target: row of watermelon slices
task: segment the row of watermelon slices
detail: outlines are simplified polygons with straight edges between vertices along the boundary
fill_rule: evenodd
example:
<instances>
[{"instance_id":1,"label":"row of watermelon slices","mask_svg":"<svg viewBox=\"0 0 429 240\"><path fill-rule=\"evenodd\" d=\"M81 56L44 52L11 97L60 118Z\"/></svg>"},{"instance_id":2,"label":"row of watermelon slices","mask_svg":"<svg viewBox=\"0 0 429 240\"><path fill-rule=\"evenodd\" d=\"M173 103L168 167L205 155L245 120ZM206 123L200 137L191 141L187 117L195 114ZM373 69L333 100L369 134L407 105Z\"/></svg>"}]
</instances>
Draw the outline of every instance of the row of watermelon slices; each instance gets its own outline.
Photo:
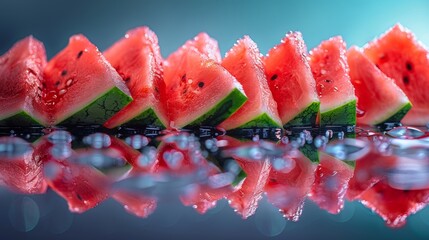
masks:
<instances>
[{"instance_id":1,"label":"row of watermelon slices","mask_svg":"<svg viewBox=\"0 0 429 240\"><path fill-rule=\"evenodd\" d=\"M290 33L265 56L261 55L255 43L247 36L237 42L222 60L216 40L203 33L190 40L165 60L161 56L156 35L145 26L130 31L120 40L102 54L88 39L81 35L72 36L68 46L47 63L44 45L32 37L20 41L0 58L0 125L10 126L40 124L44 126L86 124L102 124L109 129L125 124L132 126L157 125L174 128L192 127L201 125L218 126L227 130L245 127L277 127L327 125L353 125L357 124L376 125L385 122L402 122L409 125L426 125L429 121L429 93L429 63L428 52L415 38L411 32L398 24L383 35L361 49L352 46L348 51L342 37L334 37L323 42L308 55L305 44L299 31Z\"/></svg>"}]
</instances>

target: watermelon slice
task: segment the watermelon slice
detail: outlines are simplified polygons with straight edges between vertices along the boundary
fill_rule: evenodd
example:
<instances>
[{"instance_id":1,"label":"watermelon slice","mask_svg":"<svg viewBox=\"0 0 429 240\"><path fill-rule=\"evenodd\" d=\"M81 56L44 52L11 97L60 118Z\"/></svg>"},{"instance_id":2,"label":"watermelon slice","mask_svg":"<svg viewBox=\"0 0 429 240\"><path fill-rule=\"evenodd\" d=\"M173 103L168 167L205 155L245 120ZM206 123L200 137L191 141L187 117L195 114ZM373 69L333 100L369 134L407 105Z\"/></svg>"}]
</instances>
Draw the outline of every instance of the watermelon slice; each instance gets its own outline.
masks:
<instances>
[{"instance_id":1,"label":"watermelon slice","mask_svg":"<svg viewBox=\"0 0 429 240\"><path fill-rule=\"evenodd\" d=\"M316 84L307 59L307 50L300 32L291 32L285 36L281 43L270 50L264 60L266 74L270 89L277 104L280 117L285 128L292 126L314 126L316 123L316 118L319 112L320 102L316 90Z\"/></svg>"},{"instance_id":2,"label":"watermelon slice","mask_svg":"<svg viewBox=\"0 0 429 240\"><path fill-rule=\"evenodd\" d=\"M327 154L320 152L320 162L315 173L315 179L309 195L310 199L314 202L321 208L333 214L338 214L342 209L344 205L344 200L349 181L353 175L353 169L345 163Z\"/></svg>"},{"instance_id":3,"label":"watermelon slice","mask_svg":"<svg viewBox=\"0 0 429 240\"><path fill-rule=\"evenodd\" d=\"M321 104L320 107L320 125L356 125L356 99L353 86L350 81L348 65L346 58L346 46L341 37L337 36L323 42L316 48L310 52L310 64L314 78L315 78L317 91L319 95Z\"/></svg>"},{"instance_id":4,"label":"watermelon slice","mask_svg":"<svg viewBox=\"0 0 429 240\"><path fill-rule=\"evenodd\" d=\"M43 100L47 107L47 111L50 117L50 125L56 125L60 123L65 125L82 124L102 124L132 100L128 89L117 72L116 72L92 43L82 35L77 35L70 38L69 45L53 58L49 62L44 70L44 76L45 84Z\"/></svg>"},{"instance_id":5,"label":"watermelon slice","mask_svg":"<svg viewBox=\"0 0 429 240\"><path fill-rule=\"evenodd\" d=\"M43 81L43 69L46 64L46 56L45 49L42 43L30 36L18 42L6 53L0 57L0 125L11 126L45 125L47 120L44 114L43 105L41 97L41 92Z\"/></svg>"},{"instance_id":6,"label":"watermelon slice","mask_svg":"<svg viewBox=\"0 0 429 240\"><path fill-rule=\"evenodd\" d=\"M249 100L238 110L218 126L224 129L229 130L239 128L264 127L281 127L282 125L277 109L277 105L269 89L264 71L261 55L255 43L247 36L237 42L234 46L226 55L222 62L222 66L226 69L241 83Z\"/></svg>"},{"instance_id":7,"label":"watermelon slice","mask_svg":"<svg viewBox=\"0 0 429 240\"><path fill-rule=\"evenodd\" d=\"M278 207L283 214L283 216L289 220L298 221L302 211L306 197L309 192L314 181L314 168L312 162L302 154L298 152L298 155L291 158L295 161L295 167L289 172L278 171L272 168L265 189L268 199L274 206Z\"/></svg>"},{"instance_id":8,"label":"watermelon slice","mask_svg":"<svg viewBox=\"0 0 429 240\"><path fill-rule=\"evenodd\" d=\"M383 218L390 227L400 227L405 225L406 219L409 215L413 214L422 209L426 206L429 195L429 190L400 190L390 187L384 180L376 184L361 195L360 200L365 206L373 210Z\"/></svg>"},{"instance_id":9,"label":"watermelon slice","mask_svg":"<svg viewBox=\"0 0 429 240\"><path fill-rule=\"evenodd\" d=\"M127 32L126 36L104 52L105 57L118 72L129 88L133 98L133 101L122 109L104 124L107 128L112 128L125 124L131 126L143 126L150 125L167 126L168 120L166 115L165 86L162 75L162 60L156 35L148 27L140 27Z\"/></svg>"},{"instance_id":10,"label":"watermelon slice","mask_svg":"<svg viewBox=\"0 0 429 240\"><path fill-rule=\"evenodd\" d=\"M410 100L413 106L411 110L406 114L402 122L408 125L424 125L429 123L429 94L427 90L429 87L429 59L427 49L418 42L410 31L399 24L397 24L386 33L379 38L371 42L364 47L364 52L373 63L390 78L394 79L395 83L403 90Z\"/></svg>"},{"instance_id":11,"label":"watermelon slice","mask_svg":"<svg viewBox=\"0 0 429 240\"><path fill-rule=\"evenodd\" d=\"M239 108L243 105L247 98L241 85L232 75L217 62L218 59L209 58L217 54L211 54L213 47L204 48L203 50L209 52L203 52L196 47L202 46L199 42L205 39L188 43L171 55L166 61L164 68L164 77L166 85L167 101L168 112L171 123L171 127L193 127L203 125L216 126L227 118Z\"/></svg>"},{"instance_id":12,"label":"watermelon slice","mask_svg":"<svg viewBox=\"0 0 429 240\"><path fill-rule=\"evenodd\" d=\"M111 197L122 204L127 212L136 216L143 218L145 218L152 214L156 209L157 205L157 201L155 198L151 197L144 196L140 194L124 191L116 191Z\"/></svg>"},{"instance_id":13,"label":"watermelon slice","mask_svg":"<svg viewBox=\"0 0 429 240\"><path fill-rule=\"evenodd\" d=\"M395 84L393 80L385 75L363 54L361 50L356 47L353 47L347 51L347 58L350 69L350 77L355 89L356 96L358 100L357 102L359 110L357 114L357 123L365 125L377 125L386 122L400 122L407 112L411 109L411 105L405 93Z\"/></svg>"}]
</instances>

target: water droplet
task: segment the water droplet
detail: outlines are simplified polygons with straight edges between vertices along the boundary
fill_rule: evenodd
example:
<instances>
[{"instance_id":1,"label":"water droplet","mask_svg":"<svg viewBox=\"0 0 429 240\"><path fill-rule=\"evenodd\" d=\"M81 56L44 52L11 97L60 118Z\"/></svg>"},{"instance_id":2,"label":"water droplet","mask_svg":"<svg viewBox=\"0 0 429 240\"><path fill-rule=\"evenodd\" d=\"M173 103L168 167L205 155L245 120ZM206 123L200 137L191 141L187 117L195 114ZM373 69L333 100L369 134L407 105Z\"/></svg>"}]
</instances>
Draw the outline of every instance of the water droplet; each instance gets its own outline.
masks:
<instances>
[{"instance_id":1,"label":"water droplet","mask_svg":"<svg viewBox=\"0 0 429 240\"><path fill-rule=\"evenodd\" d=\"M241 169L240 167L235 160L227 160L225 164L225 169L226 171L231 173L235 175L235 176L238 175Z\"/></svg>"},{"instance_id":2,"label":"water droplet","mask_svg":"<svg viewBox=\"0 0 429 240\"><path fill-rule=\"evenodd\" d=\"M140 149L148 145L150 139L145 136L141 135L132 135L134 136L127 137L125 140L126 143L135 149Z\"/></svg>"},{"instance_id":3,"label":"water droplet","mask_svg":"<svg viewBox=\"0 0 429 240\"><path fill-rule=\"evenodd\" d=\"M361 109L356 107L356 113L358 118L363 117L364 116L366 112L365 111Z\"/></svg>"},{"instance_id":4,"label":"water droplet","mask_svg":"<svg viewBox=\"0 0 429 240\"><path fill-rule=\"evenodd\" d=\"M72 155L72 149L69 144L62 143L62 144L57 143L51 147L50 152L55 159L60 160L66 159Z\"/></svg>"},{"instance_id":5,"label":"water droplet","mask_svg":"<svg viewBox=\"0 0 429 240\"><path fill-rule=\"evenodd\" d=\"M255 135L252 137L252 141L257 142L260 140L260 136L259 135Z\"/></svg>"},{"instance_id":6,"label":"water droplet","mask_svg":"<svg viewBox=\"0 0 429 240\"><path fill-rule=\"evenodd\" d=\"M338 92L339 88L338 90L338 87L334 87L333 90L336 92Z\"/></svg>"},{"instance_id":7,"label":"water droplet","mask_svg":"<svg viewBox=\"0 0 429 240\"><path fill-rule=\"evenodd\" d=\"M204 145L208 150L212 152L216 152L218 150L217 141L216 139L207 139L204 143Z\"/></svg>"},{"instance_id":8,"label":"water droplet","mask_svg":"<svg viewBox=\"0 0 429 240\"><path fill-rule=\"evenodd\" d=\"M408 139L412 139L420 137L424 135L424 132L416 128L412 127L408 127L400 126L401 127L396 127L393 129L387 132L387 136L388 135L395 138Z\"/></svg>"},{"instance_id":9,"label":"water droplet","mask_svg":"<svg viewBox=\"0 0 429 240\"><path fill-rule=\"evenodd\" d=\"M272 165L275 170L285 173L287 173L294 169L295 165L295 161L293 159L286 157L282 157L284 158L274 158L272 161Z\"/></svg>"},{"instance_id":10,"label":"water droplet","mask_svg":"<svg viewBox=\"0 0 429 240\"><path fill-rule=\"evenodd\" d=\"M325 135L326 138L331 139L333 136L333 131L331 130L326 130Z\"/></svg>"},{"instance_id":11,"label":"water droplet","mask_svg":"<svg viewBox=\"0 0 429 240\"><path fill-rule=\"evenodd\" d=\"M342 140L343 138L344 140L345 133L343 131L339 131L341 132L338 132L338 139Z\"/></svg>"},{"instance_id":12,"label":"water droplet","mask_svg":"<svg viewBox=\"0 0 429 240\"><path fill-rule=\"evenodd\" d=\"M48 141L54 144L63 144L61 143L67 144L72 142L72 136L69 132L62 130L58 130L54 131L47 136Z\"/></svg>"},{"instance_id":13,"label":"water droplet","mask_svg":"<svg viewBox=\"0 0 429 240\"><path fill-rule=\"evenodd\" d=\"M140 167L146 168L151 166L155 163L156 159L156 156L157 152L156 148L151 146L152 147L145 147L142 151L142 153L138 158L137 162Z\"/></svg>"},{"instance_id":14,"label":"water droplet","mask_svg":"<svg viewBox=\"0 0 429 240\"><path fill-rule=\"evenodd\" d=\"M385 170L387 175L388 183L391 187L402 190L410 190L427 189L429 186L429 162L427 154L426 156L426 160L421 159L417 159L406 157L399 157L395 165L391 168Z\"/></svg>"},{"instance_id":15,"label":"water droplet","mask_svg":"<svg viewBox=\"0 0 429 240\"><path fill-rule=\"evenodd\" d=\"M73 83L73 79L68 79L66 83L67 88L68 87Z\"/></svg>"},{"instance_id":16,"label":"water droplet","mask_svg":"<svg viewBox=\"0 0 429 240\"><path fill-rule=\"evenodd\" d=\"M58 94L61 95L65 94L67 91L66 89L61 89Z\"/></svg>"},{"instance_id":17,"label":"water droplet","mask_svg":"<svg viewBox=\"0 0 429 240\"><path fill-rule=\"evenodd\" d=\"M0 156L1 158L12 159L19 157L20 157L33 150L30 144L24 140L20 138L14 137L0 137Z\"/></svg>"},{"instance_id":18,"label":"water droplet","mask_svg":"<svg viewBox=\"0 0 429 240\"><path fill-rule=\"evenodd\" d=\"M214 175L210 176L208 179L208 185L212 188L216 189L217 188L221 188L226 186L231 185L235 178L235 175L229 172L224 172L226 173L221 173Z\"/></svg>"},{"instance_id":19,"label":"water droplet","mask_svg":"<svg viewBox=\"0 0 429 240\"><path fill-rule=\"evenodd\" d=\"M261 160L265 158L265 152L261 149L258 147L250 147L248 150L248 155L250 159L255 160Z\"/></svg>"},{"instance_id":20,"label":"water droplet","mask_svg":"<svg viewBox=\"0 0 429 240\"><path fill-rule=\"evenodd\" d=\"M98 149L105 148L109 147L111 145L111 141L110 136L104 133L94 133L83 138L83 142L88 145L89 145L94 148Z\"/></svg>"},{"instance_id":21,"label":"water droplet","mask_svg":"<svg viewBox=\"0 0 429 240\"><path fill-rule=\"evenodd\" d=\"M324 69L321 69L320 73L323 75L324 75L328 72Z\"/></svg>"},{"instance_id":22,"label":"water droplet","mask_svg":"<svg viewBox=\"0 0 429 240\"><path fill-rule=\"evenodd\" d=\"M118 156L111 152L106 152L97 150L93 150L95 151L83 152L78 154L68 159L72 162L79 164L91 166L105 173L119 169L127 165L127 162L122 158Z\"/></svg>"},{"instance_id":23,"label":"water droplet","mask_svg":"<svg viewBox=\"0 0 429 240\"><path fill-rule=\"evenodd\" d=\"M173 169L177 169L181 166L183 159L184 161L184 157L183 153L175 150L171 150L163 153L163 158L169 168Z\"/></svg>"},{"instance_id":24,"label":"water droplet","mask_svg":"<svg viewBox=\"0 0 429 240\"><path fill-rule=\"evenodd\" d=\"M328 141L327 137L323 136L319 136L321 135L317 136L316 136L314 140L314 144L316 148L321 148L325 147L328 142Z\"/></svg>"},{"instance_id":25,"label":"water droplet","mask_svg":"<svg viewBox=\"0 0 429 240\"><path fill-rule=\"evenodd\" d=\"M44 177L52 181L53 180L54 180L60 175L62 167L60 164L53 162L49 162L45 164L43 169L44 173Z\"/></svg>"},{"instance_id":26,"label":"water droplet","mask_svg":"<svg viewBox=\"0 0 429 240\"><path fill-rule=\"evenodd\" d=\"M352 161L357 160L362 157L368 153L370 149L369 144L365 141L357 139L343 139L345 140L340 140L329 143L325 148L325 152L341 160L343 160Z\"/></svg>"},{"instance_id":27,"label":"water droplet","mask_svg":"<svg viewBox=\"0 0 429 240\"><path fill-rule=\"evenodd\" d=\"M288 144L289 142L289 138L287 136L283 136L281 139L281 142L284 144Z\"/></svg>"}]
</instances>

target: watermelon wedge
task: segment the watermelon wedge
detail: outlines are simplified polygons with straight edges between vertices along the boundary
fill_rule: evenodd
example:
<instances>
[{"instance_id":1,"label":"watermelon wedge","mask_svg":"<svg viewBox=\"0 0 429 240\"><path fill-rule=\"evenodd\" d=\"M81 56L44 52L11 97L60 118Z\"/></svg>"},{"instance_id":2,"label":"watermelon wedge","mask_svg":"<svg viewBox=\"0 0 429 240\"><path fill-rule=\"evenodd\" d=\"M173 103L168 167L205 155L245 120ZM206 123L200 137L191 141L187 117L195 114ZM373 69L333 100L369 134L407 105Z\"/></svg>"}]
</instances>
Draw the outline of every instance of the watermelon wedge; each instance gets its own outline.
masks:
<instances>
[{"instance_id":1,"label":"watermelon wedge","mask_svg":"<svg viewBox=\"0 0 429 240\"><path fill-rule=\"evenodd\" d=\"M316 125L316 118L319 111L320 103L316 89L316 84L309 65L307 57L307 49L303 40L300 32L291 32L282 39L281 43L270 50L264 60L265 70L269 86L274 98L277 103L278 111L282 122L285 128L292 126L312 126Z\"/></svg>"},{"instance_id":2,"label":"watermelon wedge","mask_svg":"<svg viewBox=\"0 0 429 240\"><path fill-rule=\"evenodd\" d=\"M47 120L44 114L44 110L41 95L41 91L43 87L43 69L46 64L46 56L45 49L42 43L31 36L17 42L10 50L0 57L0 125L9 126L46 125Z\"/></svg>"},{"instance_id":3,"label":"watermelon wedge","mask_svg":"<svg viewBox=\"0 0 429 240\"><path fill-rule=\"evenodd\" d=\"M305 200L309 192L314 181L314 171L315 169L311 161L302 154L298 152L296 157L290 158L295 161L295 166L291 171L286 173L281 171L277 171L272 167L265 189L268 199L273 205L280 209L284 217L288 219L288 220L297 221L301 215Z\"/></svg>"},{"instance_id":4,"label":"watermelon wedge","mask_svg":"<svg viewBox=\"0 0 429 240\"><path fill-rule=\"evenodd\" d=\"M341 37L337 36L323 42L316 48L310 52L310 64L314 78L315 78L317 91L321 102L320 109L320 125L356 125L356 100L354 88L350 81L349 72L346 56L346 46Z\"/></svg>"},{"instance_id":5,"label":"watermelon wedge","mask_svg":"<svg viewBox=\"0 0 429 240\"><path fill-rule=\"evenodd\" d=\"M152 197L147 197L140 194L131 192L123 191L120 191L113 193L112 198L123 205L125 210L129 213L138 217L146 218L150 215L156 210L157 204L157 200Z\"/></svg>"},{"instance_id":6,"label":"watermelon wedge","mask_svg":"<svg viewBox=\"0 0 429 240\"><path fill-rule=\"evenodd\" d=\"M139 126L154 125L166 127L168 124L165 101L165 85L162 74L162 60L159 49L157 36L148 27L140 27L127 32L124 38L120 40L104 52L105 57L118 72L128 87L134 100L122 109L104 124L107 128L112 128L125 124L129 126Z\"/></svg>"},{"instance_id":7,"label":"watermelon wedge","mask_svg":"<svg viewBox=\"0 0 429 240\"><path fill-rule=\"evenodd\" d=\"M357 99L357 107L359 110L357 114L357 123L365 125L377 125L386 122L399 122L411 108L410 102L405 94L394 82L395 81L385 75L365 56L361 50L356 47L351 47L347 53L347 59L350 69L350 76L352 83L354 86Z\"/></svg>"},{"instance_id":8,"label":"watermelon wedge","mask_svg":"<svg viewBox=\"0 0 429 240\"><path fill-rule=\"evenodd\" d=\"M406 114L402 122L408 125L424 125L429 123L429 94L427 90L429 86L429 63L428 50L418 42L414 35L407 29L397 24L378 39L367 44L364 49L364 52L368 57L381 71L394 80L397 85L404 91L413 106L411 110Z\"/></svg>"},{"instance_id":9,"label":"watermelon wedge","mask_svg":"<svg viewBox=\"0 0 429 240\"><path fill-rule=\"evenodd\" d=\"M49 125L56 125L61 123L65 125L82 124L102 124L131 101L130 92L115 69L109 64L98 50L87 38L82 35L77 35L70 38L68 46L51 59L44 70L44 77L43 100L47 108L46 110L49 117Z\"/></svg>"},{"instance_id":10,"label":"watermelon wedge","mask_svg":"<svg viewBox=\"0 0 429 240\"><path fill-rule=\"evenodd\" d=\"M320 162L315 173L315 180L313 184L309 195L310 199L314 202L321 208L333 214L338 214L342 210L349 181L353 175L353 169L349 165L327 154L320 152Z\"/></svg>"},{"instance_id":11,"label":"watermelon wedge","mask_svg":"<svg viewBox=\"0 0 429 240\"><path fill-rule=\"evenodd\" d=\"M239 109L227 119L218 126L224 129L229 130L239 128L264 127L281 127L282 125L277 109L277 105L269 89L264 71L261 55L255 43L247 36L237 42L234 46L226 55L222 62L222 66L226 69L241 83L249 100Z\"/></svg>"},{"instance_id":12,"label":"watermelon wedge","mask_svg":"<svg viewBox=\"0 0 429 240\"><path fill-rule=\"evenodd\" d=\"M203 125L216 126L227 118L239 108L243 105L247 98L241 85L230 73L214 60L208 57L206 53L201 53L197 48L190 44L186 44L170 56L166 61L164 68L164 77L166 85L167 103L168 112L172 127L180 128L185 127L193 127Z\"/></svg>"}]
</instances>

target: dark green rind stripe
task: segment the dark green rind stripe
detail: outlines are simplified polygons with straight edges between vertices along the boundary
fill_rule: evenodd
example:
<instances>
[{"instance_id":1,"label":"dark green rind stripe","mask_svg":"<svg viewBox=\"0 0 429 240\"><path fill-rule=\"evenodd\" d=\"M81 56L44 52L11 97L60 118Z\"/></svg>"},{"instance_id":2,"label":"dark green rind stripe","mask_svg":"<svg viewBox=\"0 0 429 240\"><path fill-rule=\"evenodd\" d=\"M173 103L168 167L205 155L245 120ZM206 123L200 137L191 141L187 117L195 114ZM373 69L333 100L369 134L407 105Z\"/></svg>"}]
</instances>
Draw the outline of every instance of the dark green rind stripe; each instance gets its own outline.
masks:
<instances>
[{"instance_id":1,"label":"dark green rind stripe","mask_svg":"<svg viewBox=\"0 0 429 240\"><path fill-rule=\"evenodd\" d=\"M345 163L349 166L353 168L354 169L356 165L356 161L342 161Z\"/></svg>"},{"instance_id":2,"label":"dark green rind stripe","mask_svg":"<svg viewBox=\"0 0 429 240\"><path fill-rule=\"evenodd\" d=\"M288 128L294 126L315 126L316 124L316 119L319 112L320 106L320 102L312 102L312 103L297 115L291 120L284 125L284 128Z\"/></svg>"},{"instance_id":3,"label":"dark green rind stripe","mask_svg":"<svg viewBox=\"0 0 429 240\"><path fill-rule=\"evenodd\" d=\"M272 127L276 127L280 128L283 127L273 120L267 113L264 113L258 116L246 123L234 129L249 128L262 128L266 127L268 128Z\"/></svg>"},{"instance_id":4,"label":"dark green rind stripe","mask_svg":"<svg viewBox=\"0 0 429 240\"><path fill-rule=\"evenodd\" d=\"M25 111L22 110L13 115L0 120L0 126L41 126L42 124L33 117L30 115Z\"/></svg>"},{"instance_id":5,"label":"dark green rind stripe","mask_svg":"<svg viewBox=\"0 0 429 240\"><path fill-rule=\"evenodd\" d=\"M401 121L403 117L407 114L412 107L411 103L406 103L408 104L403 105L399 111L398 111L393 115L389 117L389 118L378 124L376 125L382 124L386 122L391 123L397 123Z\"/></svg>"},{"instance_id":6,"label":"dark green rind stripe","mask_svg":"<svg viewBox=\"0 0 429 240\"><path fill-rule=\"evenodd\" d=\"M241 169L239 173L237 175L233 182L230 184L234 187L236 186L247 177L247 174Z\"/></svg>"},{"instance_id":7,"label":"dark green rind stripe","mask_svg":"<svg viewBox=\"0 0 429 240\"><path fill-rule=\"evenodd\" d=\"M299 148L299 149L304 155L306 157L312 162L318 163L320 159L319 160L319 156L318 149L313 145L315 144L305 144L305 145Z\"/></svg>"},{"instance_id":8,"label":"dark green rind stripe","mask_svg":"<svg viewBox=\"0 0 429 240\"><path fill-rule=\"evenodd\" d=\"M210 110L206 113L186 126L187 127L196 127L204 125L207 126L217 126L235 112L247 101L247 97L239 90L236 87L232 92Z\"/></svg>"},{"instance_id":9,"label":"dark green rind stripe","mask_svg":"<svg viewBox=\"0 0 429 240\"><path fill-rule=\"evenodd\" d=\"M141 127L150 125L153 126L158 126L164 128L165 128L165 126L152 108L149 108L143 111L136 117L127 122L123 123L124 126L137 127Z\"/></svg>"},{"instance_id":10,"label":"dark green rind stripe","mask_svg":"<svg viewBox=\"0 0 429 240\"><path fill-rule=\"evenodd\" d=\"M97 124L101 125L130 102L132 99L131 97L123 92L115 86L104 94L88 105L82 109L78 111L58 125L75 125L79 124L84 125L93 124L97 125Z\"/></svg>"},{"instance_id":11,"label":"dark green rind stripe","mask_svg":"<svg viewBox=\"0 0 429 240\"><path fill-rule=\"evenodd\" d=\"M356 100L353 100L349 102L332 110L326 112L322 112L320 118L320 125L347 125L345 126L351 125L355 125L356 123Z\"/></svg>"}]
</instances>

